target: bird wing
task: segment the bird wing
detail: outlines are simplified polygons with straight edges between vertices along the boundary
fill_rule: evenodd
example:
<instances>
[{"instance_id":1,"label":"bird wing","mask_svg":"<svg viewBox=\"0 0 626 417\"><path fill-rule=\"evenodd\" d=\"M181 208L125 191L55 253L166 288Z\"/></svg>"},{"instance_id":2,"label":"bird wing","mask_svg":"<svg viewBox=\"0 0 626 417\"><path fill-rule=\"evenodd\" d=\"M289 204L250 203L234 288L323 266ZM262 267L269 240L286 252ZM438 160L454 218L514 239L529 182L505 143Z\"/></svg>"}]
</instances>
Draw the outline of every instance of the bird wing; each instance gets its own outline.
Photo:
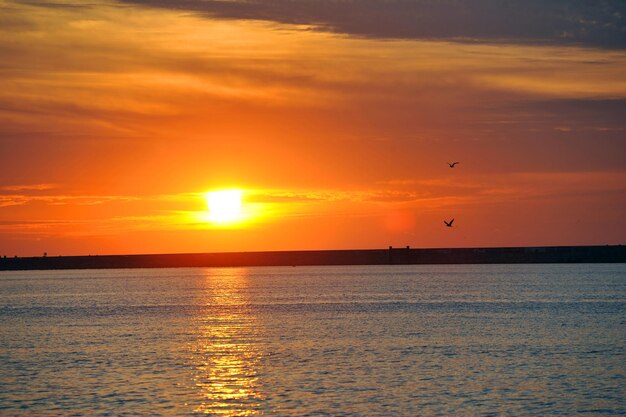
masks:
<instances>
[{"instance_id":1,"label":"bird wing","mask_svg":"<svg viewBox=\"0 0 626 417\"><path fill-rule=\"evenodd\" d=\"M449 223L451 226L454 221L454 219L452 219Z\"/></svg>"}]
</instances>

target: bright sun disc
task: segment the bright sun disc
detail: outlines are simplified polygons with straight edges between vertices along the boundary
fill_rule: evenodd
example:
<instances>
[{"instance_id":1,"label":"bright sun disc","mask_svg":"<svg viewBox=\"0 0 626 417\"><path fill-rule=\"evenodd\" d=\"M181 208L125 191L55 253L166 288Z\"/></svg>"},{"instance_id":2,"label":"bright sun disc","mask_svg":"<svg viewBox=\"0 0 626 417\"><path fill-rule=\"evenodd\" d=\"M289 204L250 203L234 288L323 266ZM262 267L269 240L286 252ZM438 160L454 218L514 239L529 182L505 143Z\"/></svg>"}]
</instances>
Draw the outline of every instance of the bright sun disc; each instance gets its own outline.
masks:
<instances>
[{"instance_id":1,"label":"bright sun disc","mask_svg":"<svg viewBox=\"0 0 626 417\"><path fill-rule=\"evenodd\" d=\"M227 223L234 222L240 219L241 215L241 200L242 192L239 190L221 190L207 193L207 198L209 213L209 220L216 223Z\"/></svg>"}]
</instances>

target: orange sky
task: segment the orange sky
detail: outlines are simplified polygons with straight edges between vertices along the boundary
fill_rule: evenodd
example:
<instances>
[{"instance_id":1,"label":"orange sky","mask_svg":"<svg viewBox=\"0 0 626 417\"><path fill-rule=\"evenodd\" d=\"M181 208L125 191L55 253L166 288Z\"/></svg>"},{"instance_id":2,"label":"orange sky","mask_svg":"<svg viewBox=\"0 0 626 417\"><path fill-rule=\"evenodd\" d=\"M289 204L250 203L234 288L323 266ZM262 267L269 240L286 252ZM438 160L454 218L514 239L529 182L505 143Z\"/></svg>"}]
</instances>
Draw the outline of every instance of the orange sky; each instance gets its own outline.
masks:
<instances>
[{"instance_id":1,"label":"orange sky","mask_svg":"<svg viewBox=\"0 0 626 417\"><path fill-rule=\"evenodd\" d=\"M317 14L307 21L248 10L201 10L190 0L187 9L133 1L60 2L0 0L0 256L230 251L366 248L394 246L435 247L626 244L626 47L611 35L572 42L565 35L551 40L511 39L508 33L464 34L386 34L385 27L344 27L341 22L320 23ZM225 188L244 189L244 206L253 214L248 221L228 228L205 221L207 191ZM455 218L455 228L446 228L442 220ZM461 161L453 170L445 163Z\"/></svg>"}]
</instances>

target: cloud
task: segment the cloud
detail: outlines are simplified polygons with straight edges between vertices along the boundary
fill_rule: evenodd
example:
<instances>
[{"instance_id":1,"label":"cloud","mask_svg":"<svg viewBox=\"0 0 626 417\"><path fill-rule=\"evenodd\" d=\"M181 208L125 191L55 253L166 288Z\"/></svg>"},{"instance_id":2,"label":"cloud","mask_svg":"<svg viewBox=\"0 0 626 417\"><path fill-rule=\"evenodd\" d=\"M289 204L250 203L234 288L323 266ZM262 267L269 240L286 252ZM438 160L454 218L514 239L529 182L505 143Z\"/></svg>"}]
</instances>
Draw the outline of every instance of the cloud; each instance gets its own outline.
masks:
<instances>
[{"instance_id":1,"label":"cloud","mask_svg":"<svg viewBox=\"0 0 626 417\"><path fill-rule=\"evenodd\" d=\"M111 202L130 201L138 201L139 197L123 196L86 196L64 195L32 195L14 194L12 195L0 195L0 207L4 207L29 204L36 202L41 202L50 205L60 205L83 206L97 205Z\"/></svg>"},{"instance_id":2,"label":"cloud","mask_svg":"<svg viewBox=\"0 0 626 417\"><path fill-rule=\"evenodd\" d=\"M32 184L10 185L0 186L0 193L20 191L21 192L41 191L54 189L60 186L57 184L40 183L42 184Z\"/></svg>"},{"instance_id":3,"label":"cloud","mask_svg":"<svg viewBox=\"0 0 626 417\"><path fill-rule=\"evenodd\" d=\"M626 3L620 0L601 0L590 2L563 0L546 1L542 0L441 0L436 2L427 0L301 0L296 2L289 0L123 0L128 3L164 8L195 11L211 17L264 20L292 24L313 26L318 30L326 30L358 36L383 38L424 39L452 39L466 42L476 41L569 44L582 44L622 49L626 47Z\"/></svg>"},{"instance_id":4,"label":"cloud","mask_svg":"<svg viewBox=\"0 0 626 417\"><path fill-rule=\"evenodd\" d=\"M17 0L16 3L31 6L44 8L55 9L83 9L92 7L99 3L93 2L83 2L77 3L73 1L68 1L64 2L60 1L36 0Z\"/></svg>"}]
</instances>

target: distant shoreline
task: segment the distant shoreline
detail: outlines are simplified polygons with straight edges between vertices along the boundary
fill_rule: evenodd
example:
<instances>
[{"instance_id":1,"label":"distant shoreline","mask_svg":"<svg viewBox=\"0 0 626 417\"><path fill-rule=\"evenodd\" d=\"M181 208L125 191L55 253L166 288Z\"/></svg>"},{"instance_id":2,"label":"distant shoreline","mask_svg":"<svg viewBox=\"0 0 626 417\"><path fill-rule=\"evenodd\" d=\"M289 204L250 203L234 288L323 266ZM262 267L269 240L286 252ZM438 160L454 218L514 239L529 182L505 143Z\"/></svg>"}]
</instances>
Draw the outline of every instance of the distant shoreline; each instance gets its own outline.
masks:
<instances>
[{"instance_id":1,"label":"distant shoreline","mask_svg":"<svg viewBox=\"0 0 626 417\"><path fill-rule=\"evenodd\" d=\"M271 251L265 252L200 253L178 254L110 255L22 257L0 258L0 270L46 270L69 269L153 268L194 267L281 266L362 265L454 264L548 263L626 263L626 246L618 245L600 246L507 247L499 248L442 248L416 249L407 247L399 248L356 250Z\"/></svg>"}]
</instances>

